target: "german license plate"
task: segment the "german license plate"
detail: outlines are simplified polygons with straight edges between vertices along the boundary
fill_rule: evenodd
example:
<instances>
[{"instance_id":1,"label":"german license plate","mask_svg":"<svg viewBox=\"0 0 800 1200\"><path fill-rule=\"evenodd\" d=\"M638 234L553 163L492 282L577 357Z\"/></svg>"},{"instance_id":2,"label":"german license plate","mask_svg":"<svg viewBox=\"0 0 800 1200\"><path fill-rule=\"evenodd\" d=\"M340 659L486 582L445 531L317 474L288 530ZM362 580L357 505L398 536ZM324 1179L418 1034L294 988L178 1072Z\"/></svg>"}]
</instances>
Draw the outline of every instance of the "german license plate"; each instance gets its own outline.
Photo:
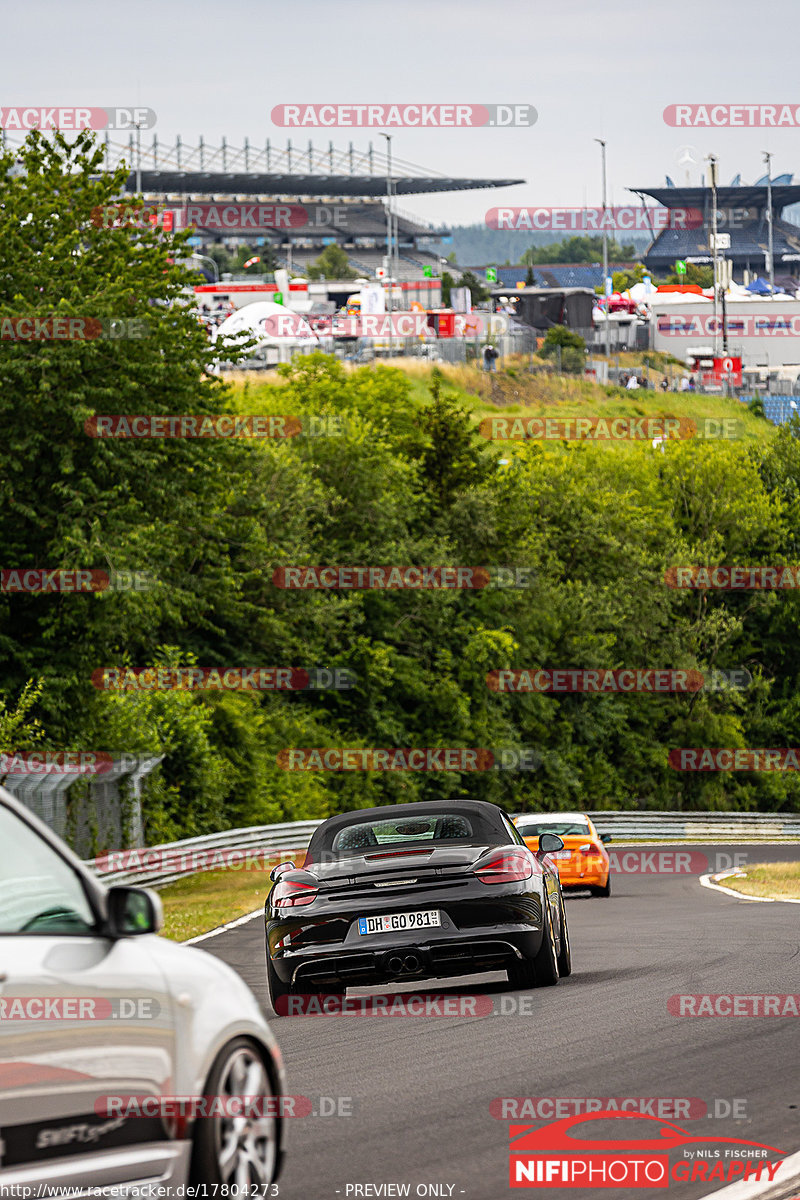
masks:
<instances>
[{"instance_id":1,"label":"german license plate","mask_svg":"<svg viewBox=\"0 0 800 1200\"><path fill-rule=\"evenodd\" d=\"M428 910L363 917L358 919L358 930L360 935L367 935L379 933L385 933L441 926L441 913L437 910Z\"/></svg>"}]
</instances>

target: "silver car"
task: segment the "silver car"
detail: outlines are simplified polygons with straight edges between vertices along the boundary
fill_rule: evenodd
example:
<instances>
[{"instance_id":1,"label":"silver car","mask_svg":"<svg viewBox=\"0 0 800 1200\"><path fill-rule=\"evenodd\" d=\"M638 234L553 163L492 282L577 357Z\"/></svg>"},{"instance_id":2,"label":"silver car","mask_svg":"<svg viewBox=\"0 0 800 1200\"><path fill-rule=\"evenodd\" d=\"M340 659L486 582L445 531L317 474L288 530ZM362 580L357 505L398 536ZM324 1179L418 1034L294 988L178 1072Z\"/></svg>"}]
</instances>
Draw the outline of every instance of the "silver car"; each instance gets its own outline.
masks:
<instances>
[{"instance_id":1,"label":"silver car","mask_svg":"<svg viewBox=\"0 0 800 1200\"><path fill-rule=\"evenodd\" d=\"M54 1185L75 1189L114 1187L114 1195L125 1195L124 1185L238 1184L240 1195L273 1195L283 1152L282 1099L286 1084L279 1049L251 991L229 967L200 949L178 946L156 936L161 924L161 902L155 893L136 887L103 887L52 831L0 787L0 1195L13 1185Z\"/></svg>"}]
</instances>

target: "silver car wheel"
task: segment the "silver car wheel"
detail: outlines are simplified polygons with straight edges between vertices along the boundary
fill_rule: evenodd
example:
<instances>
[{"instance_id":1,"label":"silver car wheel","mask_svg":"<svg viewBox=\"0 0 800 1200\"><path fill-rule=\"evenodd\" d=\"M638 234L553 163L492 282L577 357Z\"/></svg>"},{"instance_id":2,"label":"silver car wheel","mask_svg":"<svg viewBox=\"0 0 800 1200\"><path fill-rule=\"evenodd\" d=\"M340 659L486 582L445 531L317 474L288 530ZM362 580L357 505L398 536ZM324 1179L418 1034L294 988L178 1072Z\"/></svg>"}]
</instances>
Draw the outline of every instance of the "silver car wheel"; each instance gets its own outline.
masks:
<instances>
[{"instance_id":1,"label":"silver car wheel","mask_svg":"<svg viewBox=\"0 0 800 1200\"><path fill-rule=\"evenodd\" d=\"M276 1122L274 1108L276 1102L265 1065L255 1050L240 1045L236 1047L222 1065L219 1076L219 1096L224 1100L233 1096L246 1098L245 1108L257 1097L262 1103L257 1108L262 1115L244 1115L215 1118L215 1134L214 1147L221 1179L225 1184L235 1184L240 1187L255 1183L268 1184L274 1176L276 1149Z\"/></svg>"}]
</instances>

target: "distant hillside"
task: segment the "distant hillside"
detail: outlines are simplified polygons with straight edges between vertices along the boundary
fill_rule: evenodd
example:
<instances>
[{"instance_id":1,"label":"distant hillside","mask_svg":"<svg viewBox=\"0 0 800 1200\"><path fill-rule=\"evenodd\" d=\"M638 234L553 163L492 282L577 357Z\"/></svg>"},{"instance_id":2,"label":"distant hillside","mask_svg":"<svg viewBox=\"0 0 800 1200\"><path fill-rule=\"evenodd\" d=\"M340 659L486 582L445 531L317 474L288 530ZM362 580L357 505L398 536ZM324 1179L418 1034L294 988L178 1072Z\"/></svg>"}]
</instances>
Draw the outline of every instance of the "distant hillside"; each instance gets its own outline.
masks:
<instances>
[{"instance_id":1,"label":"distant hillside","mask_svg":"<svg viewBox=\"0 0 800 1200\"><path fill-rule=\"evenodd\" d=\"M559 243L564 239L564 233L532 233L492 230L481 224L452 227L453 244L443 244L441 250L442 256L454 252L458 264L463 266L488 264L503 265L516 265L529 247L538 247ZM621 240L636 247L637 256L643 254L651 240L648 236L640 237L624 234Z\"/></svg>"}]
</instances>

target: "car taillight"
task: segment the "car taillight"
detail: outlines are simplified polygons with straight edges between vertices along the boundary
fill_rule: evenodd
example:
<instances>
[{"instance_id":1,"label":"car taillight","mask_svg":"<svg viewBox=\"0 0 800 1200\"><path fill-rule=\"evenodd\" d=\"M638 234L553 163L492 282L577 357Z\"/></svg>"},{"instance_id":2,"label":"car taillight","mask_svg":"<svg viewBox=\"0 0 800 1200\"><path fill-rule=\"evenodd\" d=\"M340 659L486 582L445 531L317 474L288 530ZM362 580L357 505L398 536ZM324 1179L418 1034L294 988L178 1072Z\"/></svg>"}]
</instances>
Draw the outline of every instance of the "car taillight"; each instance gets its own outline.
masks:
<instances>
[{"instance_id":1,"label":"car taillight","mask_svg":"<svg viewBox=\"0 0 800 1200\"><path fill-rule=\"evenodd\" d=\"M496 855L476 869L474 873L484 884L500 884L530 878L533 873L531 861L527 856L517 852L507 852Z\"/></svg>"},{"instance_id":2,"label":"car taillight","mask_svg":"<svg viewBox=\"0 0 800 1200\"><path fill-rule=\"evenodd\" d=\"M271 901L274 907L279 908L301 907L310 904L318 897L318 885L282 879L276 883L272 893Z\"/></svg>"},{"instance_id":3,"label":"car taillight","mask_svg":"<svg viewBox=\"0 0 800 1200\"><path fill-rule=\"evenodd\" d=\"M599 855L601 852L597 846L591 843L584 844L579 847L580 852L587 855Z\"/></svg>"}]
</instances>

